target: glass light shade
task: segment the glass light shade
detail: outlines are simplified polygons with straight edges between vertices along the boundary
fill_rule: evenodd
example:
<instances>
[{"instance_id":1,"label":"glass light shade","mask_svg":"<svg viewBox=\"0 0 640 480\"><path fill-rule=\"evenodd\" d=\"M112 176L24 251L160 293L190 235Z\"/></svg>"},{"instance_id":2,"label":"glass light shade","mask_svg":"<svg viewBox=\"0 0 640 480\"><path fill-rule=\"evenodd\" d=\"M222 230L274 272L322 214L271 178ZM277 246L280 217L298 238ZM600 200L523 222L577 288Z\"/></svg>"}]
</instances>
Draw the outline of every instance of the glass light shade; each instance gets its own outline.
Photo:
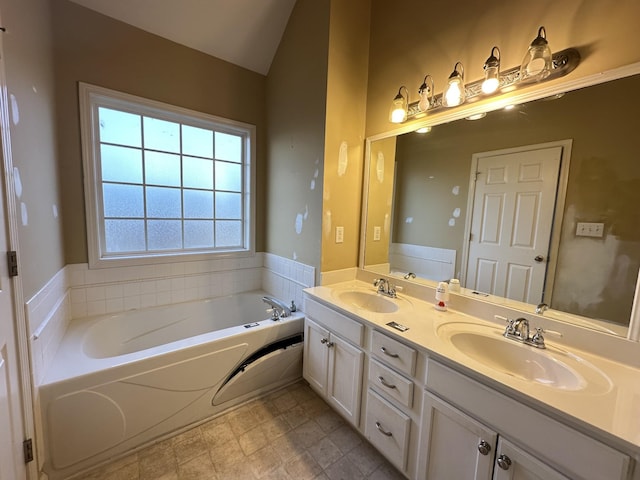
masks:
<instances>
[{"instance_id":1,"label":"glass light shade","mask_svg":"<svg viewBox=\"0 0 640 480\"><path fill-rule=\"evenodd\" d=\"M546 32L544 27L540 27L537 38L533 40L523 59L520 70L520 81L538 81L544 79L550 74L553 67L552 62L552 53L550 48L546 39Z\"/></svg>"},{"instance_id":2,"label":"glass light shade","mask_svg":"<svg viewBox=\"0 0 640 480\"><path fill-rule=\"evenodd\" d=\"M390 110L389 117L389 121L393 123L402 123L407 120L408 110L408 101L407 97L403 96L401 90L405 87L401 87L393 100Z\"/></svg>"},{"instance_id":3,"label":"glass light shade","mask_svg":"<svg viewBox=\"0 0 640 480\"><path fill-rule=\"evenodd\" d=\"M498 47L493 47L490 57L486 60L484 65L485 75L485 79L482 84L481 88L484 94L489 94L494 92L498 89L500 82L500 62L499 58L500 52ZM493 53L497 51L498 57Z\"/></svg>"},{"instance_id":4,"label":"glass light shade","mask_svg":"<svg viewBox=\"0 0 640 480\"><path fill-rule=\"evenodd\" d=\"M426 75L421 86L420 86L418 91L420 98L418 105L418 110L421 112L426 112L430 107L432 102L430 97L433 97L434 87L433 79L430 75ZM430 86L427 85L427 80L429 80Z\"/></svg>"},{"instance_id":5,"label":"glass light shade","mask_svg":"<svg viewBox=\"0 0 640 480\"><path fill-rule=\"evenodd\" d=\"M446 90L445 91L442 98L442 105L446 107L454 107L460 105L465 102L466 95L464 83L464 74L457 71L458 64L462 69L462 65L459 61L454 68L454 70L449 77Z\"/></svg>"}]
</instances>

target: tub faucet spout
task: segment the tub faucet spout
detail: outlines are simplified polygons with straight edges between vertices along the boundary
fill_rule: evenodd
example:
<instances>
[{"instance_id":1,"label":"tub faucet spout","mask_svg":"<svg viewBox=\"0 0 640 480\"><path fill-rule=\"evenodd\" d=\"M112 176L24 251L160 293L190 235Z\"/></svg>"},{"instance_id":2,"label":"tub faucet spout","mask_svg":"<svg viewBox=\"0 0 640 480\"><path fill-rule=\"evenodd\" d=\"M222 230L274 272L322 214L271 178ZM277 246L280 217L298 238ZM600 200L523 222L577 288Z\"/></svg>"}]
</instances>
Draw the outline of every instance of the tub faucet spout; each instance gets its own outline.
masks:
<instances>
[{"instance_id":1,"label":"tub faucet spout","mask_svg":"<svg viewBox=\"0 0 640 480\"><path fill-rule=\"evenodd\" d=\"M273 297L269 296L263 296L262 301L269 305L272 310L272 319L277 320L282 317L283 318L291 316L291 311L290 307L283 302Z\"/></svg>"}]
</instances>

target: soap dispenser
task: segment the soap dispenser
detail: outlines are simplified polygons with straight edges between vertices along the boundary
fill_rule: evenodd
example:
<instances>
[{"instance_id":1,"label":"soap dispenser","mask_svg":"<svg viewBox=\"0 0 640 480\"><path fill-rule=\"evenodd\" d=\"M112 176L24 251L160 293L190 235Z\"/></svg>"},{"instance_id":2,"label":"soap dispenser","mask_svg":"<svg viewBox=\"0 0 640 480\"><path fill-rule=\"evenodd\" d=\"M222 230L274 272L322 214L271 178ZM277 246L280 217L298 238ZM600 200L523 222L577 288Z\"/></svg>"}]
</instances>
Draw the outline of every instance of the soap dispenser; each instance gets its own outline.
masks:
<instances>
[{"instance_id":1,"label":"soap dispenser","mask_svg":"<svg viewBox=\"0 0 640 480\"><path fill-rule=\"evenodd\" d=\"M439 283L436 289L435 300L436 298L435 309L441 311L447 311L447 303L449 300L449 295L448 284L445 282L439 282Z\"/></svg>"}]
</instances>

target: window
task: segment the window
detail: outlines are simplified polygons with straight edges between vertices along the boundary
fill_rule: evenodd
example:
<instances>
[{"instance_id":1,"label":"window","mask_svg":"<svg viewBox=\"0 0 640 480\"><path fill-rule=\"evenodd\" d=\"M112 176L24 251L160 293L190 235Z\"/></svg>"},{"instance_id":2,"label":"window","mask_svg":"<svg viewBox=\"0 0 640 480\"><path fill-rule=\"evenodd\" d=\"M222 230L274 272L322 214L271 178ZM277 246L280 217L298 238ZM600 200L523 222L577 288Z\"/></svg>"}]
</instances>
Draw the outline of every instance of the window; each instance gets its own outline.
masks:
<instances>
[{"instance_id":1,"label":"window","mask_svg":"<svg viewBox=\"0 0 640 480\"><path fill-rule=\"evenodd\" d=\"M242 252L252 252L252 203L251 199L252 161L251 162L256 127L80 83L80 100L90 265L99 266L166 261L168 256Z\"/></svg>"}]
</instances>

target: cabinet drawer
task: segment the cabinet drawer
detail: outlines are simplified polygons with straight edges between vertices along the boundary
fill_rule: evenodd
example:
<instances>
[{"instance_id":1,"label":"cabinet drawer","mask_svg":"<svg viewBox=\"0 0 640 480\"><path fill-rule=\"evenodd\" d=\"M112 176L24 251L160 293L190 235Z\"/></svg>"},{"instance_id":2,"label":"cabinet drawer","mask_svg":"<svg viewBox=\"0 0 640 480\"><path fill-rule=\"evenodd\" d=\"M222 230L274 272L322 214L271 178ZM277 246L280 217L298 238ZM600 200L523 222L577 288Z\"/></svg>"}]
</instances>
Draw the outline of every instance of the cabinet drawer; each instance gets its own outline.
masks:
<instances>
[{"instance_id":1,"label":"cabinet drawer","mask_svg":"<svg viewBox=\"0 0 640 480\"><path fill-rule=\"evenodd\" d=\"M375 360L372 359L369 365L369 379L370 385L384 396L391 397L407 407L411 408L413 403L413 392L414 382L406 378Z\"/></svg>"},{"instance_id":2,"label":"cabinet drawer","mask_svg":"<svg viewBox=\"0 0 640 480\"><path fill-rule=\"evenodd\" d=\"M410 426L410 418L369 388L367 396L367 409L365 429L365 437L393 464L401 471L405 471L408 449Z\"/></svg>"},{"instance_id":3,"label":"cabinet drawer","mask_svg":"<svg viewBox=\"0 0 640 480\"><path fill-rule=\"evenodd\" d=\"M304 310L306 314L313 318L313 319L354 344L361 347L363 346L364 330L364 326L360 323L347 317L336 311L315 301L307 296L305 300Z\"/></svg>"},{"instance_id":4,"label":"cabinet drawer","mask_svg":"<svg viewBox=\"0 0 640 480\"><path fill-rule=\"evenodd\" d=\"M415 371L416 360L417 354L416 350L384 334L377 331L372 331L371 353L383 362L408 375L413 376Z\"/></svg>"}]
</instances>

